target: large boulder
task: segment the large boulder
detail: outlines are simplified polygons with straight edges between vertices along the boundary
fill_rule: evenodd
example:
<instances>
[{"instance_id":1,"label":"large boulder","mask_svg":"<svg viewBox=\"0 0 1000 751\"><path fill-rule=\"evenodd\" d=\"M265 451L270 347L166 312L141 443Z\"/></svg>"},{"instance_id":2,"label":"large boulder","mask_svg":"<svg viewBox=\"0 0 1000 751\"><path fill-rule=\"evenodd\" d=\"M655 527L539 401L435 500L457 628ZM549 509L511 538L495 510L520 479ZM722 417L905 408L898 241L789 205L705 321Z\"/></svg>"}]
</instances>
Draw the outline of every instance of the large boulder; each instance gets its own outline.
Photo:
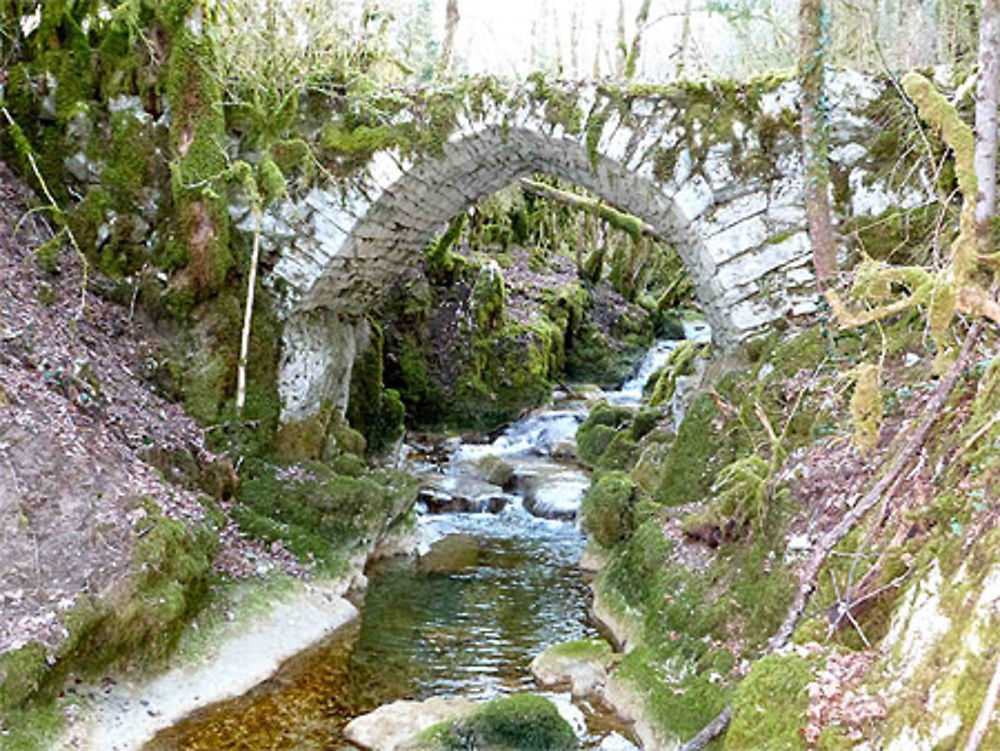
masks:
<instances>
[{"instance_id":1,"label":"large boulder","mask_svg":"<svg viewBox=\"0 0 1000 751\"><path fill-rule=\"evenodd\" d=\"M602 639L586 639L577 641L562 643L551 646L533 659L530 666L531 672L541 685L546 688L569 685L573 697L599 697L602 693L608 677L608 669L614 659L614 653L609 644Z\"/></svg>"},{"instance_id":2,"label":"large boulder","mask_svg":"<svg viewBox=\"0 0 1000 751\"><path fill-rule=\"evenodd\" d=\"M345 727L344 736L350 742L367 751L399 751L414 747L415 740L425 731L438 724L453 721L470 714L480 705L476 702L460 698L433 697L423 701L400 700L380 707L372 712L354 719Z\"/></svg>"}]
</instances>

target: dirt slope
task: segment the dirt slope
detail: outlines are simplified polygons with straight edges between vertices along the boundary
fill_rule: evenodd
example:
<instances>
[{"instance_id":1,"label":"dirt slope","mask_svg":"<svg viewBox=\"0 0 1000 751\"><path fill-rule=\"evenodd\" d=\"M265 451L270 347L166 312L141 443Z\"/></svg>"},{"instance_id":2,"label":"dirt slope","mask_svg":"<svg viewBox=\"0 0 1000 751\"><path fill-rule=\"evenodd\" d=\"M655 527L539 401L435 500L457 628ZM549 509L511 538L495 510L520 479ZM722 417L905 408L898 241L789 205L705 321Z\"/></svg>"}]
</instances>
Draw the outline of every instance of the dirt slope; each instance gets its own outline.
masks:
<instances>
[{"instance_id":1,"label":"dirt slope","mask_svg":"<svg viewBox=\"0 0 1000 751\"><path fill-rule=\"evenodd\" d=\"M161 472L143 460L154 448L161 457L181 452L197 469L221 466L203 447L203 434L181 408L155 395L141 375L153 350L153 329L136 314L89 294L81 311L81 265L67 247L62 248L52 264L39 264L37 249L53 236L43 213L28 211L39 203L31 191L0 162L0 654L36 639L53 648L66 636L60 618L83 592L101 596L128 572L133 544L144 528L142 498L152 498L170 518L195 519L205 513L195 490L165 480ZM261 560L291 567L282 554L252 548L231 526L222 533L224 542L217 565L237 575L252 572Z\"/></svg>"}]
</instances>

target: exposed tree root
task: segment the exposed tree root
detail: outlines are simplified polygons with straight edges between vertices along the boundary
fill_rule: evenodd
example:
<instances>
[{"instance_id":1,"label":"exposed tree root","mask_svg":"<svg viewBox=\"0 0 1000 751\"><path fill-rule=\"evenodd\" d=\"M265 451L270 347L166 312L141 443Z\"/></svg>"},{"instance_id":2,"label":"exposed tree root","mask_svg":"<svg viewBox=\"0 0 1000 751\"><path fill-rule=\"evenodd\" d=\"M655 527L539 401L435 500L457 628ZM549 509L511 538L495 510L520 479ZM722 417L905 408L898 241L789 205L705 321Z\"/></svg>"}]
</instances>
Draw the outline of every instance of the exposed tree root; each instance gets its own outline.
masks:
<instances>
[{"instance_id":1,"label":"exposed tree root","mask_svg":"<svg viewBox=\"0 0 1000 751\"><path fill-rule=\"evenodd\" d=\"M876 505L883 496L892 489L906 468L918 454L965 368L983 327L982 318L973 324L966 337L959 355L952 364L924 409L924 416L914 431L902 430L900 436L907 436L905 444L897 451L890 465L871 489L817 544L808 562L801 572L799 588L782 624L768 642L765 653L773 652L788 642L804 610L810 595L815 589L817 576L827 557L836 545L851 531L858 520ZM732 706L729 705L696 735L681 747L681 751L698 751L726 729L732 717Z\"/></svg>"}]
</instances>

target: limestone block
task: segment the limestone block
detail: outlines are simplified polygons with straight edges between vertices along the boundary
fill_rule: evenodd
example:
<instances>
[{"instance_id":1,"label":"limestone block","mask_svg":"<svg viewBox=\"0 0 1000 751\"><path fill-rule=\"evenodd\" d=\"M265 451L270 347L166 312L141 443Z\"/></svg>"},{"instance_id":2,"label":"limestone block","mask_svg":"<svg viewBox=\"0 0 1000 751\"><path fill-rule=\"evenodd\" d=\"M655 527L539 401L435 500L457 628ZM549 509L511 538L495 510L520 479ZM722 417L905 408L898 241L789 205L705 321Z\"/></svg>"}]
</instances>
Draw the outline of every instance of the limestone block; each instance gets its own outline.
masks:
<instances>
[{"instance_id":1,"label":"limestone block","mask_svg":"<svg viewBox=\"0 0 1000 751\"><path fill-rule=\"evenodd\" d=\"M693 165L691 154L689 149L685 147L679 153L676 159L674 169L674 182L678 185L683 185L686 180L691 176Z\"/></svg>"},{"instance_id":2,"label":"limestone block","mask_svg":"<svg viewBox=\"0 0 1000 751\"><path fill-rule=\"evenodd\" d=\"M869 152L860 144L855 142L851 142L836 147L830 150L829 156L831 161L846 166L851 166L867 156Z\"/></svg>"},{"instance_id":3,"label":"limestone block","mask_svg":"<svg viewBox=\"0 0 1000 751\"><path fill-rule=\"evenodd\" d=\"M611 133L610 137L604 140L598 149L608 158L617 162L621 162L625 161L628 147L634 136L634 131L627 126L621 125Z\"/></svg>"},{"instance_id":4,"label":"limestone block","mask_svg":"<svg viewBox=\"0 0 1000 751\"><path fill-rule=\"evenodd\" d=\"M753 216L745 220L728 227L722 231L704 239L704 247L716 264L720 265L729 260L738 256L751 249L761 245L767 240L769 234L767 224L758 216Z\"/></svg>"},{"instance_id":5,"label":"limestone block","mask_svg":"<svg viewBox=\"0 0 1000 751\"><path fill-rule=\"evenodd\" d=\"M799 88L797 81L790 80L782 83L773 91L762 95L760 101L760 112L768 117L777 118L786 110L795 110L798 104Z\"/></svg>"},{"instance_id":6,"label":"limestone block","mask_svg":"<svg viewBox=\"0 0 1000 751\"><path fill-rule=\"evenodd\" d=\"M711 146L706 156L703 167L706 176L713 190L718 190L734 182L734 176L731 169L730 163L732 159L732 146L728 143Z\"/></svg>"},{"instance_id":7,"label":"limestone block","mask_svg":"<svg viewBox=\"0 0 1000 751\"><path fill-rule=\"evenodd\" d=\"M644 133L635 144L625 164L625 168L631 171L637 169L640 164L651 160L655 149L660 140L660 130L652 129Z\"/></svg>"},{"instance_id":8,"label":"limestone block","mask_svg":"<svg viewBox=\"0 0 1000 751\"><path fill-rule=\"evenodd\" d=\"M278 389L281 400L281 423L302 422L318 414L325 405L329 405L342 414L346 408L355 353L357 324L350 324L327 310L319 309L295 314L286 321L283 332L281 364L279 370Z\"/></svg>"},{"instance_id":9,"label":"limestone block","mask_svg":"<svg viewBox=\"0 0 1000 751\"><path fill-rule=\"evenodd\" d=\"M680 218L686 223L690 223L706 211L713 201L713 192L707 181L700 175L694 175L682 185L673 198Z\"/></svg>"},{"instance_id":10,"label":"limestone block","mask_svg":"<svg viewBox=\"0 0 1000 751\"><path fill-rule=\"evenodd\" d=\"M386 151L379 151L374 154L367 166L369 174L373 182L382 189L386 188L394 183L404 174L397 159L396 159Z\"/></svg>"},{"instance_id":11,"label":"limestone block","mask_svg":"<svg viewBox=\"0 0 1000 751\"><path fill-rule=\"evenodd\" d=\"M797 260L810 253L810 245L807 233L803 231L792 235L778 242L768 243L720 267L719 276L722 283L728 285L741 283L760 278L770 271L792 261Z\"/></svg>"},{"instance_id":12,"label":"limestone block","mask_svg":"<svg viewBox=\"0 0 1000 751\"><path fill-rule=\"evenodd\" d=\"M760 215L766 211L769 203L767 193L763 191L756 191L735 199L727 203L716 206L699 219L694 228L703 236L713 235L737 223L753 216Z\"/></svg>"},{"instance_id":13,"label":"limestone block","mask_svg":"<svg viewBox=\"0 0 1000 751\"><path fill-rule=\"evenodd\" d=\"M759 330L781 317L783 313L782 306L778 304L772 304L765 300L749 299L729 307L728 315L729 322L732 329L745 335L751 332Z\"/></svg>"}]
</instances>

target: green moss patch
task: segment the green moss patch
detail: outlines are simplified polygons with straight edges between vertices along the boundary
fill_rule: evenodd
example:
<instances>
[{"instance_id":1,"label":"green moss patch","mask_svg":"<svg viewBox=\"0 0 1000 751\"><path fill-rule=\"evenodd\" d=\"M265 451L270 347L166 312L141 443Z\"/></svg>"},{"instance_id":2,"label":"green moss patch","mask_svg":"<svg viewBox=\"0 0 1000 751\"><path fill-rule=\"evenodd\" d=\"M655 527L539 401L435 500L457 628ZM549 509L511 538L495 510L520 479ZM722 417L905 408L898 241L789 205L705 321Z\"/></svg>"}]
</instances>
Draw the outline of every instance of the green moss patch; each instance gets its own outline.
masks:
<instances>
[{"instance_id":1,"label":"green moss patch","mask_svg":"<svg viewBox=\"0 0 1000 751\"><path fill-rule=\"evenodd\" d=\"M380 469L369 470L362 465L341 462L332 465L320 462L309 462L288 468L261 463L252 467L250 475L240 485L232 515L242 529L252 536L268 542L282 541L290 551L304 561L314 561L321 571L338 574L344 566L344 557L358 541L374 540L405 517L415 500L418 482L404 472Z\"/></svg>"},{"instance_id":2,"label":"green moss patch","mask_svg":"<svg viewBox=\"0 0 1000 751\"><path fill-rule=\"evenodd\" d=\"M723 750L728 751L756 750L767 751L795 751L807 748L803 733L809 698L806 687L812 680L816 670L822 667L821 663L795 654L779 655L773 654L765 657L753 664L749 674L736 691L733 703L733 719L726 734Z\"/></svg>"},{"instance_id":3,"label":"green moss patch","mask_svg":"<svg viewBox=\"0 0 1000 751\"><path fill-rule=\"evenodd\" d=\"M610 548L631 536L635 527L635 518L634 507L636 494L635 485L628 475L620 471L613 471L601 476L587 492L582 502L582 510L587 531L603 548Z\"/></svg>"},{"instance_id":4,"label":"green moss patch","mask_svg":"<svg viewBox=\"0 0 1000 751\"><path fill-rule=\"evenodd\" d=\"M443 728L435 728L429 734L441 748L458 750L474 748L495 751L570 751L579 747L572 728L548 699L532 694L517 694L489 702L471 715Z\"/></svg>"},{"instance_id":5,"label":"green moss patch","mask_svg":"<svg viewBox=\"0 0 1000 751\"><path fill-rule=\"evenodd\" d=\"M146 515L140 522L129 577L102 600L90 595L80 597L64 618L67 638L53 655L36 642L0 657L0 715L19 745L13 748L43 748L42 740L51 737L59 725L53 702L70 674L93 680L109 668L133 664L157 664L174 651L182 629L206 602L216 539L214 531L206 526L192 526L164 517L152 502L145 503Z\"/></svg>"}]
</instances>

